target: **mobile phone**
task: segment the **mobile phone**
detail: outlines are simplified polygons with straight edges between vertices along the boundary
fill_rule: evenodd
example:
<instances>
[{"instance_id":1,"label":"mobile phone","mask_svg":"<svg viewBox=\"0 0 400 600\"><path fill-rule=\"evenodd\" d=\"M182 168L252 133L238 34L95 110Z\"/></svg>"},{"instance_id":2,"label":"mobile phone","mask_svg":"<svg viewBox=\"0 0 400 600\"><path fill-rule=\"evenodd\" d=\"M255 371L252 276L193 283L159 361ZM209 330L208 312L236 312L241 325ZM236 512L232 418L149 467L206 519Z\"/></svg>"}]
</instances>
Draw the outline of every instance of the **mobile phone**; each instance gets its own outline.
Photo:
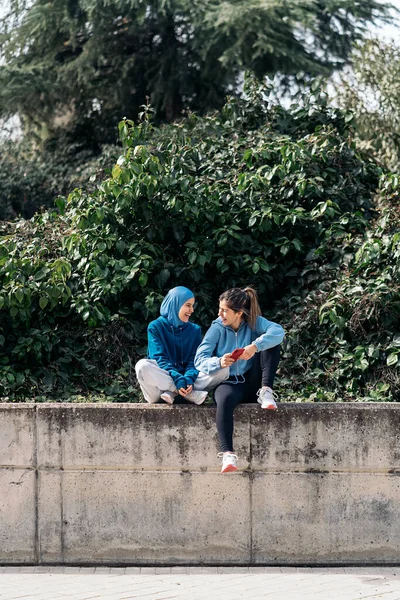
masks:
<instances>
[{"instance_id":1,"label":"mobile phone","mask_svg":"<svg viewBox=\"0 0 400 600\"><path fill-rule=\"evenodd\" d=\"M243 353L246 350L243 348L236 348L231 354L231 358L236 361Z\"/></svg>"}]
</instances>

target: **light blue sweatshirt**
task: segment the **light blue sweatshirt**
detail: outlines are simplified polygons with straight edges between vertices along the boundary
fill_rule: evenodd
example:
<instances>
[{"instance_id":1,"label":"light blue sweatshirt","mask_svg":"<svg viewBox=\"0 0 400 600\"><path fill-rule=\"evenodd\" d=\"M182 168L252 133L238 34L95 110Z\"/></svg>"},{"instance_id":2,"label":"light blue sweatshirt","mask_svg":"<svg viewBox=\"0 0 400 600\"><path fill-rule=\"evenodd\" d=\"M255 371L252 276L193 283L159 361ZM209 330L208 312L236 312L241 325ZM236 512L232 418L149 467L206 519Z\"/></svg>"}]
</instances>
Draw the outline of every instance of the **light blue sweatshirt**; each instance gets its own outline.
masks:
<instances>
[{"instance_id":1,"label":"light blue sweatshirt","mask_svg":"<svg viewBox=\"0 0 400 600\"><path fill-rule=\"evenodd\" d=\"M280 325L270 321L259 315L256 320L256 326L254 331L246 322L242 321L238 330L236 331L229 326L224 326L220 317L213 321L211 326L205 335L197 350L194 362L195 368L207 374L212 374L221 369L220 361L220 357L227 353L231 353L235 348L242 348L253 343L257 346L257 352L269 349L280 344L284 337L284 330ZM230 368L230 376L242 375L250 369L254 359L248 360L237 360Z\"/></svg>"}]
</instances>

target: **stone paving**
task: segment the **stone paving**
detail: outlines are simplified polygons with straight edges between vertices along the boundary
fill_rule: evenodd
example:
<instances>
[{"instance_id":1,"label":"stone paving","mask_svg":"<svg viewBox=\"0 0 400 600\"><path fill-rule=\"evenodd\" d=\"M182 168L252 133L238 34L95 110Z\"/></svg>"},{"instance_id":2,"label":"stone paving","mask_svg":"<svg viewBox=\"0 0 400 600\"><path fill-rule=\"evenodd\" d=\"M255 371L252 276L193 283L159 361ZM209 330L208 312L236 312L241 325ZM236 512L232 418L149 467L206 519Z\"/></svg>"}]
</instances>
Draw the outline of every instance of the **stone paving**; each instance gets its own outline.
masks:
<instances>
[{"instance_id":1,"label":"stone paving","mask_svg":"<svg viewBox=\"0 0 400 600\"><path fill-rule=\"evenodd\" d=\"M271 567L130 567L125 568L103 567L0 567L0 600L131 600L135 599L158 600L316 600L400 600L400 567L362 567L324 568Z\"/></svg>"}]
</instances>

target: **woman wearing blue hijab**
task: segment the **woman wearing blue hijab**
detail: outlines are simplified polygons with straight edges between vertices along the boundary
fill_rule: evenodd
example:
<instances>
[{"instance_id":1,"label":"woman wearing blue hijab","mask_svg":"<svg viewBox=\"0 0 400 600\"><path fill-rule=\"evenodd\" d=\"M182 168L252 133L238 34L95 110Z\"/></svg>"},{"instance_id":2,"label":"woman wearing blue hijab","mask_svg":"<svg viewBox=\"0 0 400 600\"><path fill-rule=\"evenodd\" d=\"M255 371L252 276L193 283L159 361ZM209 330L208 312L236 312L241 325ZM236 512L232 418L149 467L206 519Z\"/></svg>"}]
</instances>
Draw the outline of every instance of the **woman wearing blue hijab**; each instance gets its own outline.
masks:
<instances>
[{"instance_id":1,"label":"woman wearing blue hijab","mask_svg":"<svg viewBox=\"0 0 400 600\"><path fill-rule=\"evenodd\" d=\"M159 318L151 322L148 327L148 358L139 360L135 368L138 381L145 399L150 403L156 403L161 399L169 404L173 404L175 397L179 395L198 405L203 403L207 395L207 390L211 389L226 378L227 374L221 373L212 376L201 373L194 367L194 359L197 349L202 339L200 326L189 322L191 316L194 311L194 305L195 301L193 292L185 287L179 286L170 290L161 305Z\"/></svg>"}]
</instances>

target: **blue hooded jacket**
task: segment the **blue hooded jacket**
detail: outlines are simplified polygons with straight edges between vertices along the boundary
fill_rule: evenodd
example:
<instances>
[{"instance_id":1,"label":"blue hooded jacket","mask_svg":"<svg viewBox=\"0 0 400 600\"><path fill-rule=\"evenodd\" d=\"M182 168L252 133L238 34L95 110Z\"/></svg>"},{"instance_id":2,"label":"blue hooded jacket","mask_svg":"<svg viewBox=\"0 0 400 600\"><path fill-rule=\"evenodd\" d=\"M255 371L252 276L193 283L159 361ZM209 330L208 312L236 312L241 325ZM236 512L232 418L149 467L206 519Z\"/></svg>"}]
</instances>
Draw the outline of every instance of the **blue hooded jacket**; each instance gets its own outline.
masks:
<instances>
[{"instance_id":1,"label":"blue hooded jacket","mask_svg":"<svg viewBox=\"0 0 400 600\"><path fill-rule=\"evenodd\" d=\"M148 327L148 358L156 361L159 367L167 371L172 378L178 390L193 384L198 375L198 371L194 366L194 357L201 340L201 330L199 326L189 322L185 323L178 318L179 311L185 302L195 296L187 287L179 286L170 290L161 305L159 318L151 322Z\"/></svg>"},{"instance_id":2,"label":"blue hooded jacket","mask_svg":"<svg viewBox=\"0 0 400 600\"><path fill-rule=\"evenodd\" d=\"M280 344L284 337L285 333L281 325L268 320L262 316L258 316L256 320L254 331L246 322L242 321L237 331L228 326L224 326L220 317L213 321L211 326L205 335L202 342L198 348L195 359L195 366L201 371L208 374L212 374L221 369L220 359L225 353L230 353L236 348L242 348L253 343L257 348L257 352L266 350ZM236 361L230 368L230 376L235 376L244 375L252 366L254 358L247 361L241 360Z\"/></svg>"}]
</instances>

